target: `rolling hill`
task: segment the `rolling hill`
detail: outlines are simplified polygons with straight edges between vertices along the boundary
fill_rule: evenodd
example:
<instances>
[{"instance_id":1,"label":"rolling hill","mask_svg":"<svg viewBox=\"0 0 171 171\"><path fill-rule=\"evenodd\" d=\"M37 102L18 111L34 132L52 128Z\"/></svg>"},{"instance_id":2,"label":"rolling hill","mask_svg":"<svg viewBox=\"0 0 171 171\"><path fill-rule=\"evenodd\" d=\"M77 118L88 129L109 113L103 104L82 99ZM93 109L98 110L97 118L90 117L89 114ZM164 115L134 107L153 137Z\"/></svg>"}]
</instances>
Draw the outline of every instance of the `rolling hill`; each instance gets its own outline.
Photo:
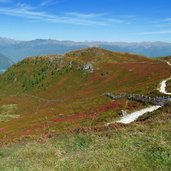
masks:
<instances>
[{"instance_id":1,"label":"rolling hill","mask_svg":"<svg viewBox=\"0 0 171 171\"><path fill-rule=\"evenodd\" d=\"M158 58L165 61L171 62L171 56L165 56L163 57Z\"/></svg>"},{"instance_id":2,"label":"rolling hill","mask_svg":"<svg viewBox=\"0 0 171 171\"><path fill-rule=\"evenodd\" d=\"M113 52L98 48L88 48L70 52L63 55L53 55L34 57L29 57L13 65L4 73L0 77L0 170L67 170L150 170L170 170L170 158L171 154L170 139L170 115L171 109L169 104L158 110L152 113L146 113L135 122L129 125L117 124L106 126L106 123L117 120L120 116L121 109L132 113L147 106L145 104L125 98L116 100L112 100L106 97L103 93L110 92L114 94L123 93L135 93L153 96L159 94L156 88L162 80L168 78L171 73L171 69L166 62L169 58L165 60L152 59L142 56L133 54Z\"/></svg>"},{"instance_id":3,"label":"rolling hill","mask_svg":"<svg viewBox=\"0 0 171 171\"><path fill-rule=\"evenodd\" d=\"M171 69L167 64L158 60L152 59L137 55L125 53L112 52L107 50L96 48L88 48L67 53L64 55L55 55L35 57L29 57L9 68L5 73L0 76L0 90L1 98L0 105L3 106L3 110L9 110L9 115L5 116L2 115L0 126L4 131L0 132L1 140L4 138L8 141L14 140L18 137L27 137L27 135L39 135L48 131L47 126L53 131L57 133L64 132L69 129L73 129L80 126L101 125L118 117L118 112L122 109L132 111L142 107L141 103L126 100L126 99L111 102L111 100L105 97L103 93L112 92L115 94L122 93L135 93L153 95L158 93L156 88L162 79L170 77ZM3 135L8 135L7 137Z\"/></svg>"}]
</instances>

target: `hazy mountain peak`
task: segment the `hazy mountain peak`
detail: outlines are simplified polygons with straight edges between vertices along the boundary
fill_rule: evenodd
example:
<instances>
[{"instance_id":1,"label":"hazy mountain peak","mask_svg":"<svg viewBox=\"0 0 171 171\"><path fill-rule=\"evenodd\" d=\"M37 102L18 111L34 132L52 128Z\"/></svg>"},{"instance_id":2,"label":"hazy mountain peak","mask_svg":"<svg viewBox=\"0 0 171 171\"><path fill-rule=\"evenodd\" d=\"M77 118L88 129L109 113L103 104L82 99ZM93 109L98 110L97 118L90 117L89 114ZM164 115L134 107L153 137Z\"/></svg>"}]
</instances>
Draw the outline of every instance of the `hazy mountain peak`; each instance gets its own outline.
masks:
<instances>
[{"instance_id":1,"label":"hazy mountain peak","mask_svg":"<svg viewBox=\"0 0 171 171\"><path fill-rule=\"evenodd\" d=\"M132 43L126 42L117 42L95 41L89 41L77 42L66 40L65 41L61 41L53 39L37 39L29 41L21 41L5 38L0 38L0 52L4 54L8 57L17 62L18 61L28 56L35 56L53 54L62 54L75 50L92 47L96 47L117 52L125 52L139 54L151 57L167 56L171 55L171 43L163 42L159 41L155 42L130 42Z\"/></svg>"}]
</instances>

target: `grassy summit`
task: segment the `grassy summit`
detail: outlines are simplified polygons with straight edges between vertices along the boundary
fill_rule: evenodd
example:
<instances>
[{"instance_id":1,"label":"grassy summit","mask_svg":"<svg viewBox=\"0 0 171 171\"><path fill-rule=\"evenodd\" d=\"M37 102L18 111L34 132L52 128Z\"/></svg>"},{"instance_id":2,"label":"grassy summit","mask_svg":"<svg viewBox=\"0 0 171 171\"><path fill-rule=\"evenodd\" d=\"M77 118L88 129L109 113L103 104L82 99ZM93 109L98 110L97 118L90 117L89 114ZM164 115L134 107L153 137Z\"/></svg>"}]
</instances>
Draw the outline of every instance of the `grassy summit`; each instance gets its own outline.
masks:
<instances>
[{"instance_id":1,"label":"grassy summit","mask_svg":"<svg viewBox=\"0 0 171 171\"><path fill-rule=\"evenodd\" d=\"M106 90L112 83L112 90L123 88L125 91L146 81L150 80L149 86L153 83L153 79L161 79L168 76L170 69L166 64L156 60L151 59L141 56L132 54L124 53L113 52L102 49L96 48L89 48L71 52L64 55L54 55L38 57L31 57L27 58L20 62L14 65L6 72L1 76L0 87L0 92L11 93L17 93L30 92L36 94L45 94L46 91L48 96L53 94L48 92L54 89L55 93L58 94L61 87L64 90L69 88L69 91L75 89L75 87L78 92L78 87L93 88L93 85L98 86L100 85L99 90L105 83ZM91 65L94 72L90 73L88 68L85 68L86 65ZM139 91L142 89L140 87L136 89ZM156 74L160 71L160 75ZM55 90L57 86L59 89ZM66 91L62 93L65 95Z\"/></svg>"}]
</instances>

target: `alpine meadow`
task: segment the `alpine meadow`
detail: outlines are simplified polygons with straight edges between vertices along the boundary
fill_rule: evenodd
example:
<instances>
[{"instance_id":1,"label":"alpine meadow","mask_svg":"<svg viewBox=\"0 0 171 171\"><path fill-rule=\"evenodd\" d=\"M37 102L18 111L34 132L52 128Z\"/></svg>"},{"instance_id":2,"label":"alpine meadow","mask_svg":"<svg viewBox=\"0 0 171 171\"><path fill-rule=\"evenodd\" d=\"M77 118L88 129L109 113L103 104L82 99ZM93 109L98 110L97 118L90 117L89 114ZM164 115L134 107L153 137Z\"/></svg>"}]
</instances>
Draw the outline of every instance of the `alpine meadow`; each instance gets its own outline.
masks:
<instances>
[{"instance_id":1,"label":"alpine meadow","mask_svg":"<svg viewBox=\"0 0 171 171\"><path fill-rule=\"evenodd\" d=\"M1 23L0 32L0 171L134 171L171 171L171 165L171 44L171 32L170 28L171 20L170 1L153 0L149 1L145 0L105 0L84 1L74 0L45 0L29 1L0 0L0 19Z\"/></svg>"}]
</instances>

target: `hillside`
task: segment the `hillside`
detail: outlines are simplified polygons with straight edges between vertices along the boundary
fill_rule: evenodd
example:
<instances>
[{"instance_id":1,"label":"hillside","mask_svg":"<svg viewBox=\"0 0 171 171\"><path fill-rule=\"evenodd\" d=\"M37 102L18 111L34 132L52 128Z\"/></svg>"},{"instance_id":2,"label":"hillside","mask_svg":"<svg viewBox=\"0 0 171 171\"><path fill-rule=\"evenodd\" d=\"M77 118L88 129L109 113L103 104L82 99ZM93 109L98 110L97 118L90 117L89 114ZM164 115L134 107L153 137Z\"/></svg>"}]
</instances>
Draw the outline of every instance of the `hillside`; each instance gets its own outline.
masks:
<instances>
[{"instance_id":1,"label":"hillside","mask_svg":"<svg viewBox=\"0 0 171 171\"><path fill-rule=\"evenodd\" d=\"M70 92L74 92L72 90L81 91L77 88L82 87L82 89L90 89L94 93L93 88L95 83L96 91L102 91L109 90L119 92L123 89L126 91L132 91L133 88L135 92L138 91L143 91L144 85L141 86L141 83L148 82L148 86L145 88L150 89L151 84L155 84L155 75L159 80L162 78L167 76L170 71L170 67L166 64L158 61L141 56L132 54L124 53L118 53L96 48L89 48L85 49L71 52L64 55L54 55L30 58L28 58L12 66L6 73L1 76L1 81L0 83L1 91L12 92L10 93L21 92L19 93L27 92L31 92L34 94L39 94L43 96L56 98L59 92L56 87L63 89L64 87L66 88L65 93ZM56 91L56 95L53 93L49 93L50 89L52 91ZM157 75L157 71L162 73L159 75ZM74 83L79 83L72 87L71 85L76 84ZM115 85L111 89L110 85ZM66 84L69 82L71 84ZM56 86L59 84L61 86ZM150 80L150 83L147 81ZM138 88L137 85L140 85Z\"/></svg>"},{"instance_id":2,"label":"hillside","mask_svg":"<svg viewBox=\"0 0 171 171\"><path fill-rule=\"evenodd\" d=\"M54 55L38 57L30 57L10 67L5 73L0 76L0 89L1 99L0 104L2 107L2 112L7 111L7 115L1 115L0 127L5 131L0 132L1 140L6 139L6 141L11 141L18 137L23 137L30 135L35 135L46 134L48 130L47 127L57 133L65 131L69 129L74 129L79 126L102 125L109 121L117 119L122 108L129 111L133 111L143 107L141 103L140 103L125 99L114 101L112 101L104 96L104 93L109 92L113 92L114 94L123 93L135 93L152 95L159 94L156 88L162 79L170 77L171 70L169 66L164 62L147 58L142 56L131 54L113 52L97 48L89 48L68 53L64 55ZM8 135L7 137L3 135Z\"/></svg>"},{"instance_id":3,"label":"hillside","mask_svg":"<svg viewBox=\"0 0 171 171\"><path fill-rule=\"evenodd\" d=\"M171 56L166 56L164 57L160 57L161 60L167 61L171 62Z\"/></svg>"},{"instance_id":4,"label":"hillside","mask_svg":"<svg viewBox=\"0 0 171 171\"><path fill-rule=\"evenodd\" d=\"M117 123L106 126L112 121L117 121L121 116L121 110L132 112L145 108L148 104L125 98L112 100L103 94L109 92L114 94L125 93L133 93L149 95L163 95L158 92L157 88L162 80L167 79L171 73L171 68L164 60L152 59L133 54L114 52L97 48L88 48L67 53L63 55L52 55L27 58L9 68L6 72L0 76L0 170L31 170L35 171L50 170L60 170L64 171L73 170L142 170L170 170L171 153L170 142L170 115L171 109L169 103L155 112L145 114L136 121L128 125Z\"/></svg>"},{"instance_id":5,"label":"hillside","mask_svg":"<svg viewBox=\"0 0 171 171\"><path fill-rule=\"evenodd\" d=\"M7 69L9 67L14 63L8 58L2 54L0 52L0 72Z\"/></svg>"},{"instance_id":6,"label":"hillside","mask_svg":"<svg viewBox=\"0 0 171 171\"><path fill-rule=\"evenodd\" d=\"M169 115L169 108L164 108L166 109L159 114L154 114L153 119L151 118L147 119L145 123L139 122L126 127L118 128L110 128L99 131L98 130L90 132L76 133L60 135L49 139L45 136L41 136L38 142L36 141L25 144L21 142L16 145L5 146L0 148L1 154L0 170L24 170L41 171L52 170L65 171L74 170L78 171L107 170L131 170L135 171L144 170L148 171L157 170L167 171L171 169L170 163L171 159L170 132L171 131ZM31 136L27 136L27 140L32 138Z\"/></svg>"}]
</instances>

